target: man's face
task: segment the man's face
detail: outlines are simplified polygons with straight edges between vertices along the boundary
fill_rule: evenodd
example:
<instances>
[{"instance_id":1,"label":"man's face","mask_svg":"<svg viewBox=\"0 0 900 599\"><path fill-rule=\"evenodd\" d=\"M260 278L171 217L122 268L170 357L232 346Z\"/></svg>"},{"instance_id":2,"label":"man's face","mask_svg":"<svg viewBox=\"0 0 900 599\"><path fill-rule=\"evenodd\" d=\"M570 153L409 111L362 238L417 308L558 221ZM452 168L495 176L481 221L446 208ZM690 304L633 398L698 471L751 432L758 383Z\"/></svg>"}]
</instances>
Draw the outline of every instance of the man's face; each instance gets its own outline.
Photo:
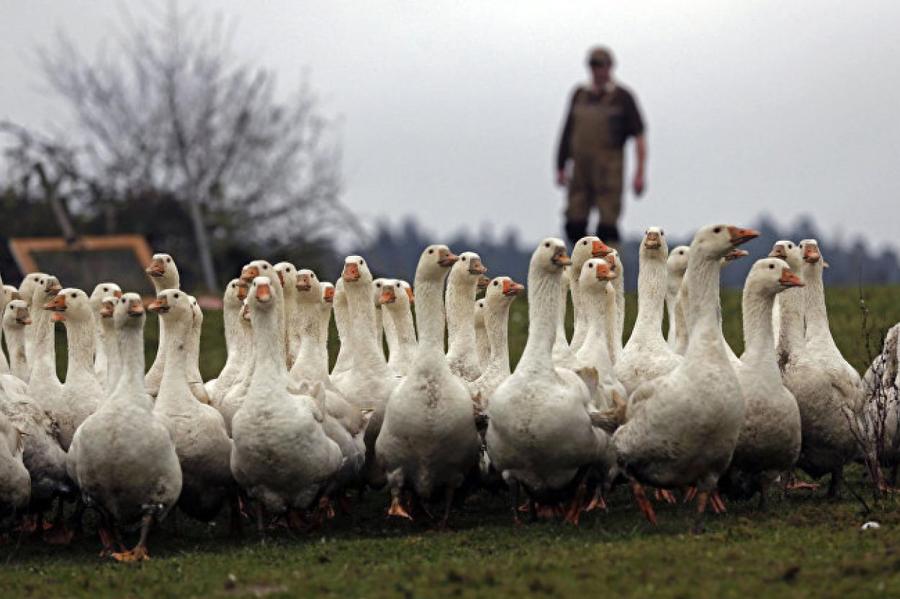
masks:
<instances>
[{"instance_id":1,"label":"man's face","mask_svg":"<svg viewBox=\"0 0 900 599\"><path fill-rule=\"evenodd\" d=\"M590 60L589 65L593 80L597 85L602 85L608 82L610 78L611 64L607 59L601 58L595 58Z\"/></svg>"}]
</instances>

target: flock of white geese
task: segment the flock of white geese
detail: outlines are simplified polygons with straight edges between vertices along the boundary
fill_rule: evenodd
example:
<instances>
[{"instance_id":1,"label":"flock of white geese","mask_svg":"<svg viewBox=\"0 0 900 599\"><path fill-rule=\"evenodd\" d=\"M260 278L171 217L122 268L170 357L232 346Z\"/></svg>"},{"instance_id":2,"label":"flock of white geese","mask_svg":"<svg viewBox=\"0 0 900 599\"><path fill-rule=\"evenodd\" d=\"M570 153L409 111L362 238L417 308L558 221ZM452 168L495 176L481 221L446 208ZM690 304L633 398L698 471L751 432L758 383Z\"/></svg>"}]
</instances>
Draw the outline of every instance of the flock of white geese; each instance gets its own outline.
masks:
<instances>
[{"instance_id":1,"label":"flock of white geese","mask_svg":"<svg viewBox=\"0 0 900 599\"><path fill-rule=\"evenodd\" d=\"M157 253L146 271L158 292L151 304L107 281L91 292L62 287L52 274L29 273L18 288L4 285L2 326L9 355L0 365L0 511L8 524L56 543L69 541L86 508L97 510L104 553L124 562L148 558L147 533L176 506L189 517L209 521L228 505L235 528L250 514L262 529L276 520L294 529L305 529L347 507L349 490L389 489L389 515L403 518L436 517L443 525L456 502L478 487L509 488L513 518L558 515L576 524L581 512L604 506L606 493L616 481L630 485L639 508L652 523L656 518L650 498L674 502L673 490L696 502L698 525L705 509L725 510L720 492L761 493L796 467L815 477L831 474L830 493L837 492L843 467L859 453L846 414L859 414L864 395L860 377L840 354L829 332L822 278L824 262L816 240L781 241L752 266L743 289L744 354L736 357L722 336L719 293L720 268L747 253L737 247L758 235L751 229L712 224L699 230L690 245L669 250L662 229L649 227L640 245L638 320L624 346L623 265L616 251L594 236L580 240L569 255L561 239L545 238L532 253L528 276L528 339L516 369L511 373L507 335L510 305L526 288L508 277L489 278L477 253L454 254L443 244L423 249L412 286L401 280L374 279L363 257L347 256L340 279L333 285L287 262L252 261L224 290L226 362L218 377L203 383L198 366L202 313L195 298L180 290L178 271L172 256ZM145 373L143 333L147 309L160 317L159 351ZM63 383L57 378L53 323L65 324L69 366ZM327 344L332 311L342 345L330 373ZM574 335L568 340L563 323L570 293L574 310ZM126 551L120 531L140 527L140 540ZM666 337L661 329L666 308L670 325Z\"/></svg>"}]
</instances>

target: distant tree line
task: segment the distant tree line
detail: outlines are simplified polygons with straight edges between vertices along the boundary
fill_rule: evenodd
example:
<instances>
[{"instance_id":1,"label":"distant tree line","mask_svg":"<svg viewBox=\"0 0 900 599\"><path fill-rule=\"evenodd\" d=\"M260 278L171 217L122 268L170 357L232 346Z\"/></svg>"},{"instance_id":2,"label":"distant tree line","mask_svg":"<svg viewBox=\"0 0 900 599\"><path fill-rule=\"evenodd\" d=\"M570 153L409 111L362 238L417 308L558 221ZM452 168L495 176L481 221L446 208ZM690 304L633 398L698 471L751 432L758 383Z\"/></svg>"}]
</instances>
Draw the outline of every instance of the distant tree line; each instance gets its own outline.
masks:
<instances>
[{"instance_id":1,"label":"distant tree line","mask_svg":"<svg viewBox=\"0 0 900 599\"><path fill-rule=\"evenodd\" d=\"M370 265L380 274L412 280L421 248L437 241L445 242L456 252L469 250L478 252L488 267L490 276L507 275L519 281L525 281L533 247L521 239L513 228L498 237L488 230L480 233L459 233L448 238L435 236L434 232L423 229L416 220L410 218L397 225L384 221L378 223L370 242L356 251L367 258ZM728 265L722 272L722 286L734 288L741 288L753 261L766 255L776 240L789 239L797 242L806 238L818 238L829 267L825 272L826 283L830 285L852 286L860 284L877 284L900 283L900 261L895 250L886 248L877 251L869 247L860 239L848 243L834 240L822 234L811 218L804 217L792 225L780 225L768 216L762 216L755 226L760 232L760 237L743 247L751 253L748 257ZM626 288L632 290L637 288L639 237L625 238L620 251L624 259ZM670 251L674 246L690 244L690 239L669 236L667 240Z\"/></svg>"}]
</instances>

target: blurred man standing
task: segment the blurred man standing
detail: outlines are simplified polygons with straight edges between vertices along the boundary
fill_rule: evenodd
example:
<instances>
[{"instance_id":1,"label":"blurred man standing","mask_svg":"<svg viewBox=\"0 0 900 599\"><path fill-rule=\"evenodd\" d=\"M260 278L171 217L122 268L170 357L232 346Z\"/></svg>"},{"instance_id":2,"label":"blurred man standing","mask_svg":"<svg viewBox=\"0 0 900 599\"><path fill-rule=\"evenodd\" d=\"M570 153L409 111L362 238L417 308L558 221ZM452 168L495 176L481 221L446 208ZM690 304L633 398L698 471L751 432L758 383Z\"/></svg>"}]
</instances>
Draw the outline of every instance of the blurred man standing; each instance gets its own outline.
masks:
<instances>
[{"instance_id":1,"label":"blurred man standing","mask_svg":"<svg viewBox=\"0 0 900 599\"><path fill-rule=\"evenodd\" d=\"M560 139L556 164L558 185L568 186L568 205L566 211L566 233L572 244L585 235L591 210L596 205L601 217L595 234L608 244L617 245L619 240L618 222L621 212L623 184L623 148L628 138L635 137L636 167L632 184L635 195L640 196L645 188L646 145L643 121L634 96L625 88L612 80L613 56L609 48L597 47L589 52L587 59L592 81L588 86L578 86L573 94ZM572 164L570 175L567 167L570 160Z\"/></svg>"}]
</instances>

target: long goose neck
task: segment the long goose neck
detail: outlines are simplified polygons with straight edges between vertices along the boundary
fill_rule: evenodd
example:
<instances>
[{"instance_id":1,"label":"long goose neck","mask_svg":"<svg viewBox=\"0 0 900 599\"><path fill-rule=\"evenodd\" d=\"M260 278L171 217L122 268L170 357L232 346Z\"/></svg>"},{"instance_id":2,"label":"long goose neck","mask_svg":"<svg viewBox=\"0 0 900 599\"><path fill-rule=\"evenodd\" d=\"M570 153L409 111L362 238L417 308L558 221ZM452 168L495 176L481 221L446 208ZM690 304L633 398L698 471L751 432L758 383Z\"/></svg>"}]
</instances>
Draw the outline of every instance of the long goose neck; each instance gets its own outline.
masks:
<instances>
[{"instance_id":1,"label":"long goose neck","mask_svg":"<svg viewBox=\"0 0 900 599\"><path fill-rule=\"evenodd\" d=\"M122 372L123 364L123 358L120 340L118 338L118 334L111 325L107 331L105 328L102 338L102 342L107 360L106 383L107 392L111 392L117 385ZM144 363L142 357L142 369Z\"/></svg>"},{"instance_id":2,"label":"long goose neck","mask_svg":"<svg viewBox=\"0 0 900 599\"><path fill-rule=\"evenodd\" d=\"M32 353L29 357L30 365L37 376L45 376L51 374L56 378L56 365L54 324L51 318L51 312L39 309L34 320L34 340L32 348Z\"/></svg>"},{"instance_id":3,"label":"long goose neck","mask_svg":"<svg viewBox=\"0 0 900 599\"><path fill-rule=\"evenodd\" d=\"M656 337L662 338L663 304L665 300L666 288L666 271L665 262L658 259L642 256L639 272L638 287L638 315L632 336L641 339L648 339Z\"/></svg>"},{"instance_id":4,"label":"long goose neck","mask_svg":"<svg viewBox=\"0 0 900 599\"><path fill-rule=\"evenodd\" d=\"M143 397L145 393L144 371L145 363L143 340L143 327L138 326L121 328L118 332L106 332L104 337L116 340L114 352L120 354L119 373L113 392L107 395L131 401L138 397Z\"/></svg>"},{"instance_id":5,"label":"long goose neck","mask_svg":"<svg viewBox=\"0 0 900 599\"><path fill-rule=\"evenodd\" d=\"M806 298L806 288L787 289L778 296L780 315L779 337L777 341L778 355L785 355L800 351L805 345L804 333L805 325L804 311Z\"/></svg>"},{"instance_id":6,"label":"long goose neck","mask_svg":"<svg viewBox=\"0 0 900 599\"><path fill-rule=\"evenodd\" d=\"M241 308L240 304L236 305L226 304L223 311L223 320L226 349L227 356L226 361L232 360L235 356L245 350L244 346L240 324L240 314Z\"/></svg>"},{"instance_id":7,"label":"long goose neck","mask_svg":"<svg viewBox=\"0 0 900 599\"><path fill-rule=\"evenodd\" d=\"M406 306L402 306L396 309L388 309L386 318L391 320L395 337L395 342L397 346L397 351L402 353L406 349L415 347L416 343L416 336L414 323L411 310Z\"/></svg>"},{"instance_id":8,"label":"long goose neck","mask_svg":"<svg viewBox=\"0 0 900 599\"><path fill-rule=\"evenodd\" d=\"M26 358L24 342L25 331L23 326L12 326L8 327L3 327L7 346L10 356L10 364L13 374L20 376L26 367Z\"/></svg>"},{"instance_id":9,"label":"long goose neck","mask_svg":"<svg viewBox=\"0 0 900 599\"><path fill-rule=\"evenodd\" d=\"M476 292L476 281L460 280L451 275L447 284L446 295L448 342L451 351L465 351L474 350L475 344L474 319L474 303Z\"/></svg>"},{"instance_id":10,"label":"long goose neck","mask_svg":"<svg viewBox=\"0 0 900 599\"><path fill-rule=\"evenodd\" d=\"M318 348L318 359L327 377L328 374L329 358L328 347L328 343L330 332L330 326L332 311L331 307L326 306L321 308L319 314L319 324L320 340Z\"/></svg>"},{"instance_id":11,"label":"long goose neck","mask_svg":"<svg viewBox=\"0 0 900 599\"><path fill-rule=\"evenodd\" d=\"M494 367L506 372L510 370L508 339L508 326L509 312L511 304L504 301L488 310L485 316L485 325L490 347L490 360Z\"/></svg>"},{"instance_id":12,"label":"long goose neck","mask_svg":"<svg viewBox=\"0 0 900 599\"><path fill-rule=\"evenodd\" d=\"M612 332L614 342L616 346L620 346L622 342L624 332L625 312L625 295L624 272L621 261L617 256L616 264L618 275L612 282L613 287L615 291L616 311L614 323L616 327Z\"/></svg>"},{"instance_id":13,"label":"long goose neck","mask_svg":"<svg viewBox=\"0 0 900 599\"><path fill-rule=\"evenodd\" d=\"M252 386L260 388L267 387L275 388L280 386L283 390L288 375L284 357L284 349L282 341L283 332L280 326L280 309L277 305L262 309L253 310L252 316L255 364L252 376ZM256 396L263 396L261 392Z\"/></svg>"},{"instance_id":14,"label":"long goose neck","mask_svg":"<svg viewBox=\"0 0 900 599\"><path fill-rule=\"evenodd\" d=\"M386 369L386 364L384 354L374 334L376 321L375 308L372 298L372 287L371 283L354 282L356 283L345 283L345 287L351 319L350 334L350 340L353 345L354 357L354 368L367 363L370 367L382 367Z\"/></svg>"},{"instance_id":15,"label":"long goose neck","mask_svg":"<svg viewBox=\"0 0 900 599\"><path fill-rule=\"evenodd\" d=\"M806 337L808 341L819 341L834 342L829 328L822 273L823 271L821 264L804 264L803 269L805 285L805 296L806 302L805 307Z\"/></svg>"},{"instance_id":16,"label":"long goose neck","mask_svg":"<svg viewBox=\"0 0 900 599\"><path fill-rule=\"evenodd\" d=\"M200 344L202 332L202 316L195 318L190 331L190 336L188 342L188 358L189 374L191 378L189 382L194 383L196 382L203 383L199 370L199 362Z\"/></svg>"},{"instance_id":17,"label":"long goose neck","mask_svg":"<svg viewBox=\"0 0 900 599\"><path fill-rule=\"evenodd\" d=\"M675 338L677 334L677 323L675 306L683 278L682 274L667 273L666 307L668 316L668 334L667 338L673 345L675 342Z\"/></svg>"},{"instance_id":18,"label":"long goose neck","mask_svg":"<svg viewBox=\"0 0 900 599\"><path fill-rule=\"evenodd\" d=\"M685 281L690 285L689 302L687 313L690 336L686 356L708 356L712 354L727 359L724 348L718 314L720 287L720 272L721 264L718 259L706 259L697 252L693 252L689 259L688 275Z\"/></svg>"},{"instance_id":19,"label":"long goose neck","mask_svg":"<svg viewBox=\"0 0 900 599\"><path fill-rule=\"evenodd\" d=\"M317 305L304 302L297 304L295 315L297 326L297 332L301 340L299 351L291 371L292 375L300 375L304 378L315 381L324 381L328 378L326 340L323 336L322 318ZM325 360L321 359L325 353Z\"/></svg>"},{"instance_id":20,"label":"long goose neck","mask_svg":"<svg viewBox=\"0 0 900 599\"><path fill-rule=\"evenodd\" d=\"M165 322L167 333L161 352L165 357L165 364L161 380L157 401L173 401L177 404L184 399L185 395L190 396L187 377L188 373L190 353L190 340L192 325L191 313L189 310L182 319L174 316L161 316L161 321Z\"/></svg>"},{"instance_id":21,"label":"long goose neck","mask_svg":"<svg viewBox=\"0 0 900 599\"><path fill-rule=\"evenodd\" d=\"M546 272L535 265L531 265L528 278L529 324L528 339L520 362L535 367L552 369L552 350L555 338L559 312L558 302L561 298L561 272Z\"/></svg>"},{"instance_id":22,"label":"long goose neck","mask_svg":"<svg viewBox=\"0 0 900 599\"><path fill-rule=\"evenodd\" d=\"M420 352L438 352L443 354L444 348L445 315L443 297L444 277L436 278L421 276L417 274L414 285L417 307L416 311L418 330L418 346Z\"/></svg>"},{"instance_id":23,"label":"long goose neck","mask_svg":"<svg viewBox=\"0 0 900 599\"><path fill-rule=\"evenodd\" d=\"M741 358L745 362L751 364L775 364L775 348L772 317L775 296L761 293L748 283L744 288L742 296L743 332L745 343L745 351Z\"/></svg>"}]
</instances>

